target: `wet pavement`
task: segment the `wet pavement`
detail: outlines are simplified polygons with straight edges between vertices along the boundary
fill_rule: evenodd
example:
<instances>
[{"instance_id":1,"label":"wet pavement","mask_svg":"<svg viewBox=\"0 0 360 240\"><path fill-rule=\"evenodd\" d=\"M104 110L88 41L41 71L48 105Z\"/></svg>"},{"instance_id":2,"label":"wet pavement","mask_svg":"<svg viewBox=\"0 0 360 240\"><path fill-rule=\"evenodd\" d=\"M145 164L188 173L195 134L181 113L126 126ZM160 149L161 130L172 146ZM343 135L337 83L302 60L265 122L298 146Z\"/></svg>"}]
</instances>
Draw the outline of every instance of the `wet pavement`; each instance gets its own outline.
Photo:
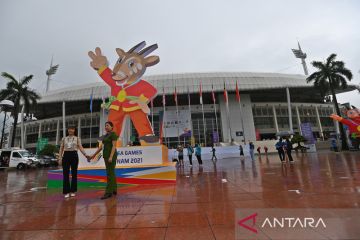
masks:
<instances>
[{"instance_id":1,"label":"wet pavement","mask_svg":"<svg viewBox=\"0 0 360 240\"><path fill-rule=\"evenodd\" d=\"M47 169L31 169L24 171L11 170L7 171L0 170L0 239L145 239L197 239L235 239L235 209L260 208L333 208L360 208L360 152L335 153L329 152L320 152L294 155L295 164L281 164L276 155L263 156L252 162L249 158L242 162L238 158L223 159L216 162L206 161L200 168L195 161L192 169L187 163L178 169L177 183L174 185L126 187L118 189L118 197L105 200L98 199L103 195L103 189L81 189L75 198L64 200L60 189L46 190ZM262 232L255 236L249 233L237 239L279 239L279 233L274 232ZM307 239L337 239L320 232L315 232ZM352 236L360 226L345 228L347 236ZM328 232L335 231L329 228Z\"/></svg>"}]
</instances>

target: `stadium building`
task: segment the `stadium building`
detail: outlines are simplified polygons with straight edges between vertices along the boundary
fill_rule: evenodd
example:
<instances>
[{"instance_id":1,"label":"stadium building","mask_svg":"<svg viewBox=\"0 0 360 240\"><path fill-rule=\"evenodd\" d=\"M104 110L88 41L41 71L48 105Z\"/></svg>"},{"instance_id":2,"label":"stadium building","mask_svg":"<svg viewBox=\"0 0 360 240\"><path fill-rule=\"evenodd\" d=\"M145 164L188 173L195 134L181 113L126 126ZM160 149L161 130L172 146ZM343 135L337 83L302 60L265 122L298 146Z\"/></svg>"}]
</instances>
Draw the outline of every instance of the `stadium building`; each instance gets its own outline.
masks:
<instances>
[{"instance_id":1,"label":"stadium building","mask_svg":"<svg viewBox=\"0 0 360 240\"><path fill-rule=\"evenodd\" d=\"M163 90L165 94L165 112L188 110L191 109L191 123L192 134L195 141L208 145L212 143L216 131L220 142L238 142L252 140L274 139L277 132L290 130L287 94L287 89L289 89L293 131L299 132L301 123L311 123L316 138L327 138L331 132L335 132L335 124L328 116L334 112L334 107L330 100L326 102L317 90L310 84L306 83L306 76L301 75L270 73L234 72L210 72L206 73L188 73L155 75L143 77L158 89L158 94L153 103L153 114L149 115L150 122L152 122L155 134L160 136L160 113L164 110L163 103ZM44 95L36 107L34 116L38 120L25 122L25 148L35 150L38 138L47 138L50 144L58 144L63 135L63 106L65 106L66 126L70 125L77 126L78 132L85 147L89 147L90 142L95 145L96 138L102 131L105 117L101 108L102 98L110 96L110 89L104 82L98 82L51 91ZM123 132L123 141L136 141L137 133L128 119ZM163 133L165 143L169 146L174 146L180 141L190 142L190 137L185 137L180 140L178 136L168 137ZM20 124L14 141L16 146L20 146ZM240 92L240 105L236 98L236 81ZM228 94L228 108L224 96L224 85ZM201 83L203 106L200 102L199 91ZM351 91L355 89L351 84L347 89L342 90L342 92ZM175 88L176 88L178 107L176 107L174 96ZM90 100L93 95L92 114L90 110ZM212 91L214 91L216 104L213 103Z\"/></svg>"}]
</instances>

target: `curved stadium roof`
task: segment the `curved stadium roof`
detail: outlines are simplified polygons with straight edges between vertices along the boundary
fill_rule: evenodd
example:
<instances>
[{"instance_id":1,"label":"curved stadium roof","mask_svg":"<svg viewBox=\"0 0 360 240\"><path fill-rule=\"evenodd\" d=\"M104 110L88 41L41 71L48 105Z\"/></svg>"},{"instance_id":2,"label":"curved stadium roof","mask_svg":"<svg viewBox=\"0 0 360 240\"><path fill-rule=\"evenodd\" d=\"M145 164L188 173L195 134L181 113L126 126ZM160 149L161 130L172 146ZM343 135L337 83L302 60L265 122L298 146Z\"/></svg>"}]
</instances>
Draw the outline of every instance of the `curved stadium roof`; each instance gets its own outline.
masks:
<instances>
[{"instance_id":1,"label":"curved stadium roof","mask_svg":"<svg viewBox=\"0 0 360 240\"><path fill-rule=\"evenodd\" d=\"M211 92L212 85L215 91L222 91L224 87L224 81L228 91L234 91L237 80L240 91L249 91L270 89L293 88L312 88L313 84L306 83L306 76L297 74L264 73L246 72L206 72L204 73L189 73L167 74L144 76L143 78L155 86L158 90L158 94L161 94L164 88L166 94L173 94L175 84L176 85L177 94L187 93L188 89L190 93L197 92L199 91L199 84L202 83L202 92ZM110 88L103 82L96 82L87 84L69 87L51 91L41 97L43 98L38 102L41 103L67 101L75 101L88 100L93 90L93 99L101 99L103 95L105 97L110 96ZM349 85L349 88L342 91L350 91L356 88L353 86Z\"/></svg>"}]
</instances>

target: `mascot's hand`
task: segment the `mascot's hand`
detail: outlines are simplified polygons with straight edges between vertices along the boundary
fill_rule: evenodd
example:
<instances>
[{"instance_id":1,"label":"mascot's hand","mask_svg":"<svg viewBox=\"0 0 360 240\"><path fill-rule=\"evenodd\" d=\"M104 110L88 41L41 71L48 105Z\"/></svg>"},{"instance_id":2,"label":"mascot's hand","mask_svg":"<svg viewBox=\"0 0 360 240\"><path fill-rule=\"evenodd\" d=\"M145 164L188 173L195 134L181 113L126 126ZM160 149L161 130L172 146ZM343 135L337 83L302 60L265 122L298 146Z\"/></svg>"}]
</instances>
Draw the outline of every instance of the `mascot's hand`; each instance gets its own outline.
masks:
<instances>
[{"instance_id":1,"label":"mascot's hand","mask_svg":"<svg viewBox=\"0 0 360 240\"><path fill-rule=\"evenodd\" d=\"M95 53L91 51L88 52L88 54L92 61L90 62L90 66L96 70L104 66L108 66L108 62L106 57L102 55L101 50L98 46L95 50Z\"/></svg>"},{"instance_id":2,"label":"mascot's hand","mask_svg":"<svg viewBox=\"0 0 360 240\"><path fill-rule=\"evenodd\" d=\"M336 121L340 122L343 118L342 117L335 114L331 114L330 117L331 118Z\"/></svg>"},{"instance_id":3,"label":"mascot's hand","mask_svg":"<svg viewBox=\"0 0 360 240\"><path fill-rule=\"evenodd\" d=\"M138 104L143 112L147 114L150 114L150 108L148 106L147 102L142 101L139 99L137 100L133 100L128 103L133 104Z\"/></svg>"}]
</instances>

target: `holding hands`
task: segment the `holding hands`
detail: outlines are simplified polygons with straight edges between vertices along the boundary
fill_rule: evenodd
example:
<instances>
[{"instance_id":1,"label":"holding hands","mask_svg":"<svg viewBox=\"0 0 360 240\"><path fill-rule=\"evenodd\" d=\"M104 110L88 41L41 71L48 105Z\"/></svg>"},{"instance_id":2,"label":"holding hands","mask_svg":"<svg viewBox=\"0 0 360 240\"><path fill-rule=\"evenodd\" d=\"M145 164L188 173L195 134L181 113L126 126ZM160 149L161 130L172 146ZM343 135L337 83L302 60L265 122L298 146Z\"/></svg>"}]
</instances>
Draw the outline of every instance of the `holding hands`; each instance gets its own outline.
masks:
<instances>
[{"instance_id":1,"label":"holding hands","mask_svg":"<svg viewBox=\"0 0 360 240\"><path fill-rule=\"evenodd\" d=\"M88 155L84 156L86 157L88 162L89 162L95 157L93 156Z\"/></svg>"},{"instance_id":2,"label":"holding hands","mask_svg":"<svg viewBox=\"0 0 360 240\"><path fill-rule=\"evenodd\" d=\"M60 154L57 156L58 164L58 165L62 165L62 156Z\"/></svg>"}]
</instances>

